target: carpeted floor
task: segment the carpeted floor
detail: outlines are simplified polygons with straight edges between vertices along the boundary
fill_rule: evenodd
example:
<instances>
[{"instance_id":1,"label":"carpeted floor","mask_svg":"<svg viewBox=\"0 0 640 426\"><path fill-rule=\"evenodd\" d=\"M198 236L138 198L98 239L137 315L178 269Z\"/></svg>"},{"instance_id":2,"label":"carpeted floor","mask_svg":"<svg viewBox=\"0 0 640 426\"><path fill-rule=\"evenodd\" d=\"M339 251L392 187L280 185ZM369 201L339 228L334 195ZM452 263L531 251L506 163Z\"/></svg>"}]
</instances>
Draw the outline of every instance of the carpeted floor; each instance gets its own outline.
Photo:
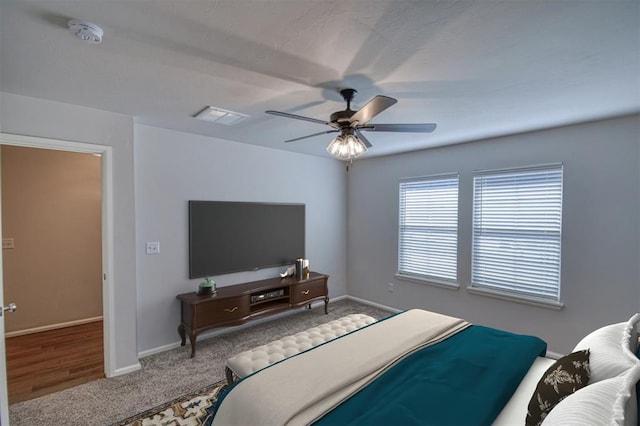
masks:
<instances>
[{"instance_id":1,"label":"carpeted floor","mask_svg":"<svg viewBox=\"0 0 640 426\"><path fill-rule=\"evenodd\" d=\"M99 380L35 399L10 405L9 415L12 426L32 425L59 425L72 426L109 425L203 388L224 379L224 367L226 360L237 353L352 313L364 313L378 319L388 316L391 312L343 298L329 305L329 314L325 315L322 307L296 310L292 315L224 334L207 340L198 341L196 358L190 358L190 345L146 357L141 359L142 369L136 372L113 378Z\"/></svg>"}]
</instances>

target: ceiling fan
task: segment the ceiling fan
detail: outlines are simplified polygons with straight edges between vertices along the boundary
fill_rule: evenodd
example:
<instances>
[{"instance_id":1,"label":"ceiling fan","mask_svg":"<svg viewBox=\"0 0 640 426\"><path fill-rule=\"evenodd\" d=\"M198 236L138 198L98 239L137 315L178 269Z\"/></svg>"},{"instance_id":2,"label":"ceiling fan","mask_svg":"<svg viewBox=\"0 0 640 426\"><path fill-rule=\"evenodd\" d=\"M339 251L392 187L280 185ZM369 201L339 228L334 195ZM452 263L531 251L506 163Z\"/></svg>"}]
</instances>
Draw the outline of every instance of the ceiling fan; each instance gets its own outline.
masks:
<instances>
[{"instance_id":1,"label":"ceiling fan","mask_svg":"<svg viewBox=\"0 0 640 426\"><path fill-rule=\"evenodd\" d=\"M348 88L339 91L347 105L346 110L334 112L328 121L272 110L264 111L268 114L312 122L329 126L333 129L284 141L285 143L292 142L324 134L341 133L330 144L326 149L330 154L340 159L349 160L358 157L368 150L372 145L362 133L364 131L395 132L422 133L430 133L436 128L436 124L432 123L402 124L378 124L368 123L371 119L396 103L396 99L382 95L378 95L373 98L359 110L355 111L350 108L351 102L358 91Z\"/></svg>"}]
</instances>

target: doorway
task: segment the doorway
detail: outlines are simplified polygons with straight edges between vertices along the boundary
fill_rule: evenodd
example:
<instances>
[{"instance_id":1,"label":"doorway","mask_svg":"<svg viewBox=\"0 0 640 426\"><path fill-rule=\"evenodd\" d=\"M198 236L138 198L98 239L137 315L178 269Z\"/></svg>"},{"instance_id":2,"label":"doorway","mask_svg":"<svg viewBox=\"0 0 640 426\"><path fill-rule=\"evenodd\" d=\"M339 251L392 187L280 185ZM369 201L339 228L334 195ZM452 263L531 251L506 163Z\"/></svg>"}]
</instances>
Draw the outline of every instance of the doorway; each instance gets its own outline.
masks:
<instances>
[{"instance_id":1,"label":"doorway","mask_svg":"<svg viewBox=\"0 0 640 426\"><path fill-rule=\"evenodd\" d=\"M19 305L20 309L5 318L5 328L9 403L14 403L40 396L103 377L101 234L101 166L100 155L27 147L5 145L0 147L2 151L2 205L4 298Z\"/></svg>"},{"instance_id":2,"label":"doorway","mask_svg":"<svg viewBox=\"0 0 640 426\"><path fill-rule=\"evenodd\" d=\"M112 232L113 226L112 199L112 147L42 138L5 134L0 134L0 144L4 146L26 147L69 152L74 153L95 154L100 167L99 179L101 184L101 192L98 196L101 201L100 211L101 215L98 234L101 241L98 245L102 248L99 263L100 270L98 274L98 292L102 300L98 302L102 310L101 334L102 343L99 348L104 356L103 364L100 369L101 373L109 377L115 375L112 367L114 363L114 339L112 335L114 317L113 312L113 290L112 286L113 266L113 237ZM5 395L0 395L1 418L6 419L5 407L7 407L6 392L1 392ZM6 363L4 351L0 351L0 369L4 370ZM3 383L0 383L0 388L6 386L5 375L0 374ZM0 277L0 292L3 292L3 281ZM11 237L4 234L3 241ZM10 303L9 299L5 298L4 303ZM37 279L47 280L46 276ZM49 305L51 311L56 307ZM97 318L90 316L89 320ZM19 243L14 240L14 245ZM4 272L0 268L0 273ZM0 320L5 320L6 316Z\"/></svg>"}]
</instances>

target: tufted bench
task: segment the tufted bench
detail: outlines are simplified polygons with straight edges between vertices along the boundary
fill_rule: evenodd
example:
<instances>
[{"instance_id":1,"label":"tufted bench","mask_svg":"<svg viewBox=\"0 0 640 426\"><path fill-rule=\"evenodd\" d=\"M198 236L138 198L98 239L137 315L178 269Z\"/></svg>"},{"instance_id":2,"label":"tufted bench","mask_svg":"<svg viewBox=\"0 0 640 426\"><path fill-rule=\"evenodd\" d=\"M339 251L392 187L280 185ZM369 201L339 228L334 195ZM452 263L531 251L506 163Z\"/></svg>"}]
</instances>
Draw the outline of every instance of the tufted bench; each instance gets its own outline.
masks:
<instances>
[{"instance_id":1,"label":"tufted bench","mask_svg":"<svg viewBox=\"0 0 640 426\"><path fill-rule=\"evenodd\" d=\"M238 354L227 361L226 368L226 377L229 384L233 383L235 377L242 378L252 373L262 369L279 361L365 326L377 320L365 314L351 314L346 316L293 335L286 337Z\"/></svg>"}]
</instances>

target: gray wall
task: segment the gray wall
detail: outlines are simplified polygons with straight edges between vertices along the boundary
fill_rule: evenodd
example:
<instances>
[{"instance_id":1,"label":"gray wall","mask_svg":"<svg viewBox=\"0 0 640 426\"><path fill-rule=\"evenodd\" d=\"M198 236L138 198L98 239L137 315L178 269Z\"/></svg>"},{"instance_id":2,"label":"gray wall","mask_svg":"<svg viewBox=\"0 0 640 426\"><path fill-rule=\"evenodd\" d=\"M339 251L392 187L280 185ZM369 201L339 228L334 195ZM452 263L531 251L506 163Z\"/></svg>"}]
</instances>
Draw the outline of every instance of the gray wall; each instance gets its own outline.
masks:
<instances>
[{"instance_id":1,"label":"gray wall","mask_svg":"<svg viewBox=\"0 0 640 426\"><path fill-rule=\"evenodd\" d=\"M179 340L176 328L178 324L180 308L175 296L181 293L195 291L202 279L188 280L188 236L187 201L191 199L206 200L306 203L306 256L310 261L310 269L330 275L329 284L330 298L346 294L346 174L343 164L334 160L276 150L168 130L137 124L135 129L136 228L138 307L138 350L144 352L176 344ZM223 286L275 276L285 268L273 268L259 271L213 276L218 286ZM157 255L144 255L145 242L160 241L161 252Z\"/></svg>"},{"instance_id":2,"label":"gray wall","mask_svg":"<svg viewBox=\"0 0 640 426\"><path fill-rule=\"evenodd\" d=\"M628 319L640 307L639 230L639 115L620 118L381 158L364 159L356 162L348 176L348 294L400 309L416 307L464 318L472 322L539 336L548 342L550 351L562 353L570 351L582 336L599 326ZM472 172L476 170L523 166L562 162L564 170L561 299L566 307L559 311L471 294L466 291L471 275ZM456 291L394 278L397 268L398 204L398 180L405 177L422 176L450 172L460 172L459 201L458 276L461 288ZM395 292L389 293L386 286L391 282L395 283Z\"/></svg>"},{"instance_id":3,"label":"gray wall","mask_svg":"<svg viewBox=\"0 0 640 426\"><path fill-rule=\"evenodd\" d=\"M199 280L187 279L186 200L194 198L262 201L303 202L307 204L307 253L313 269L330 274L330 296L347 294L398 308L419 307L465 318L473 322L542 336L554 352L568 352L582 335L599 326L626 319L639 308L640 175L639 116L633 116L388 157L356 160L347 177L340 162L133 124L132 117L11 94L0 93L0 121L3 132L113 146L114 159L115 292L115 370L137 365L137 353L177 343L176 322L179 314L175 294L194 290ZM469 294L465 289L470 279L472 170L561 162L565 165L562 262L562 312ZM460 199L459 274L462 289L455 291L396 279L397 259L397 189L399 178L458 171L460 175ZM274 275L277 269L215 277L220 286ZM161 241L161 255L143 255L145 241ZM394 293L386 292L389 281L397 285Z\"/></svg>"},{"instance_id":4,"label":"gray wall","mask_svg":"<svg viewBox=\"0 0 640 426\"><path fill-rule=\"evenodd\" d=\"M83 107L5 93L0 93L0 119L2 132L7 133L104 145L113 147L114 247L114 270L113 285L116 314L114 319L115 353L115 361L114 370L126 370L138 365L136 345L136 271L133 152L133 117Z\"/></svg>"}]
</instances>

